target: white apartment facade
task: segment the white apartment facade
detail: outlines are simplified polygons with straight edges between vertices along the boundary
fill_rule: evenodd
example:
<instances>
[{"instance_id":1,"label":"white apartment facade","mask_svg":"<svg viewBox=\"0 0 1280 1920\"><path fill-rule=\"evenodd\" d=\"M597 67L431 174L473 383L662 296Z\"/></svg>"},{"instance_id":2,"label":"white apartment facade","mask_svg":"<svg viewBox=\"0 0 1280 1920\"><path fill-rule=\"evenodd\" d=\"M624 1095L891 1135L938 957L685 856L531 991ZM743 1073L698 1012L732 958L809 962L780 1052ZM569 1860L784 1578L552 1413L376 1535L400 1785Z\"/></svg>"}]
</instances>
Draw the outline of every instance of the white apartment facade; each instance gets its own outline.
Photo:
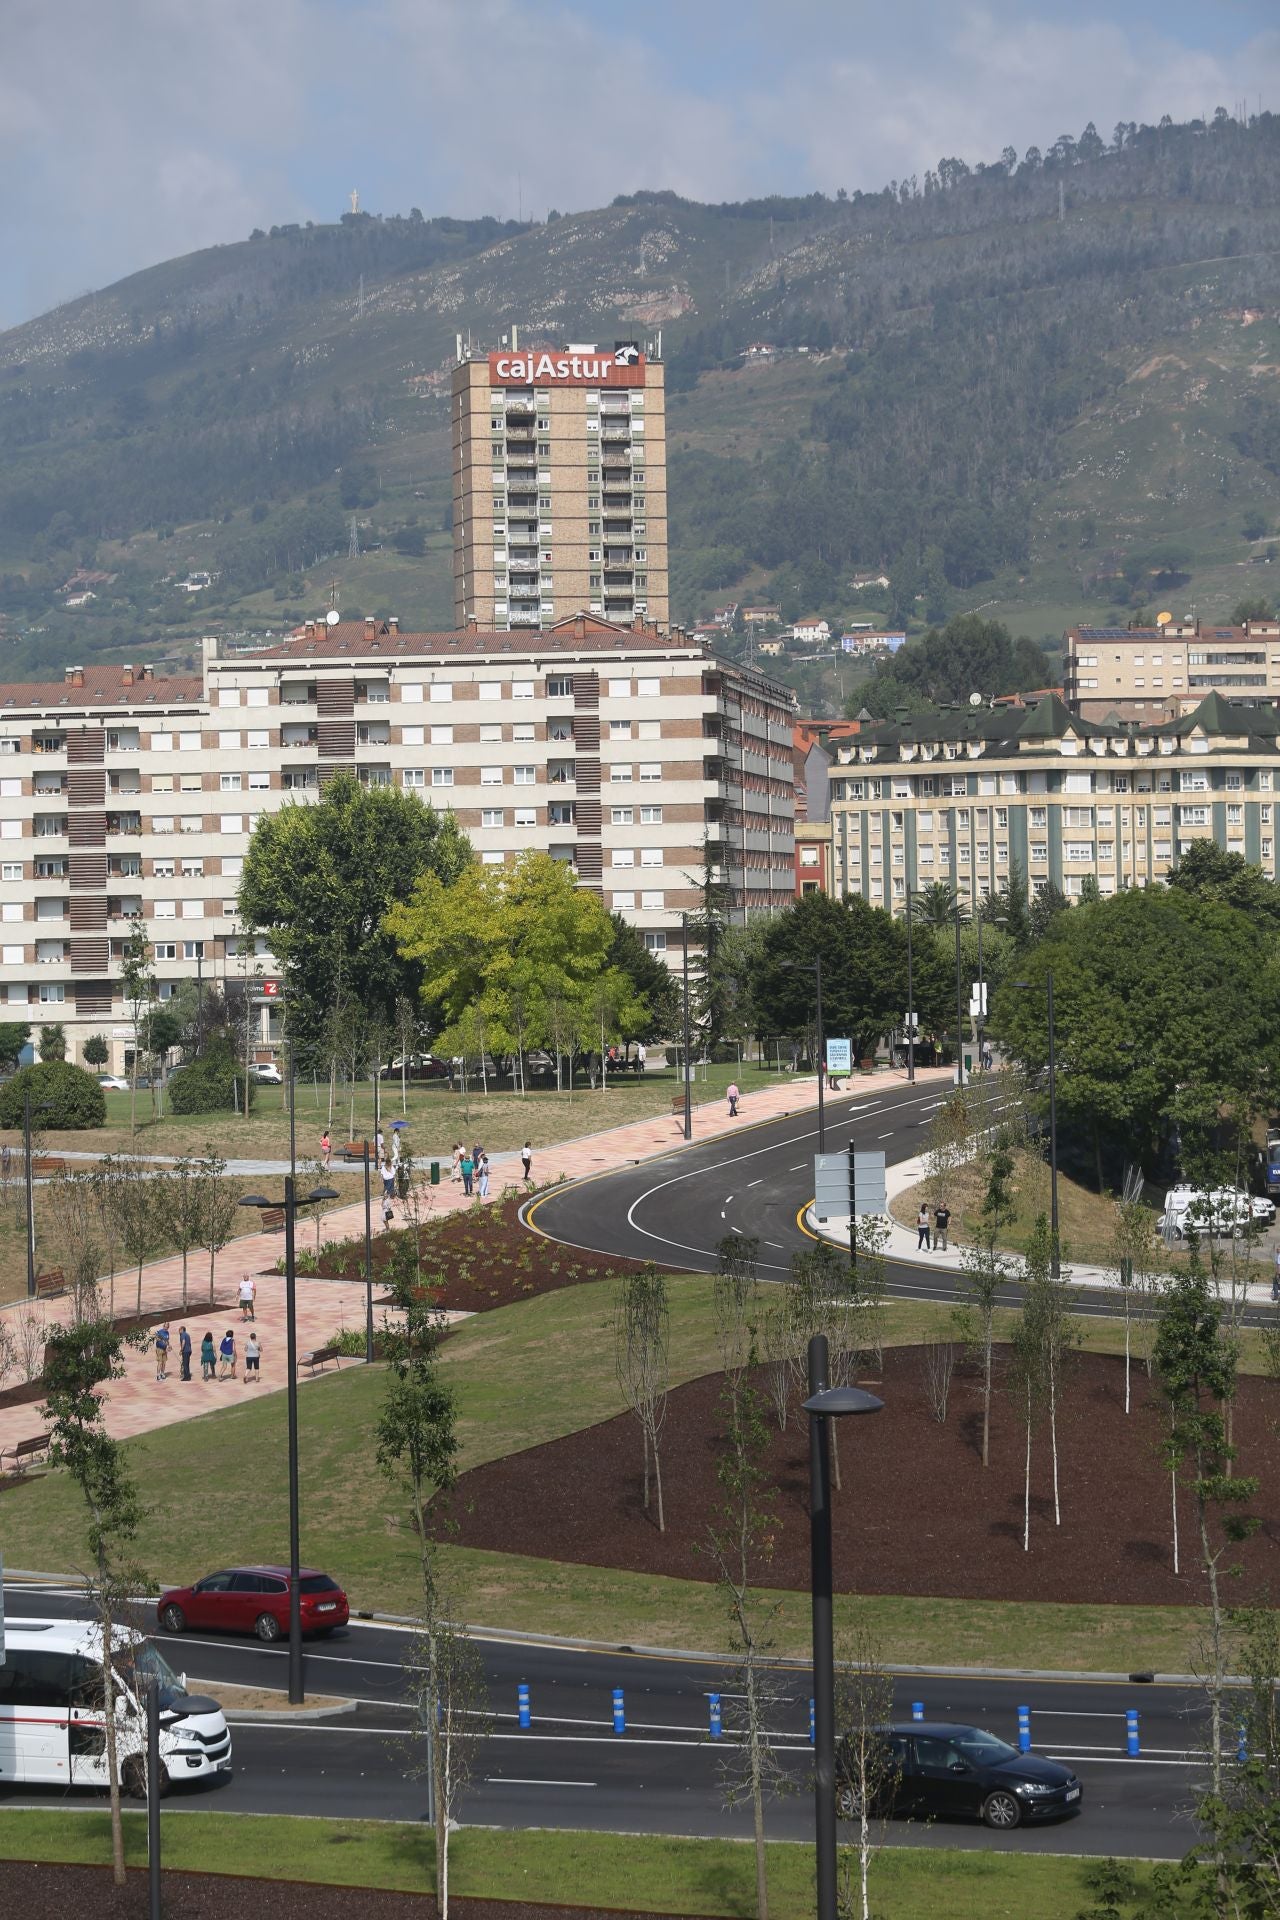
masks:
<instances>
[{"instance_id":1,"label":"white apartment facade","mask_svg":"<svg viewBox=\"0 0 1280 1920\"><path fill-rule=\"evenodd\" d=\"M706 843L737 915L784 907L795 883L790 693L761 674L720 661L686 636L639 623L625 629L582 615L526 637L468 629L436 636L402 633L395 621L311 622L280 646L233 654L206 640L201 675L164 677L147 668L69 668L62 682L0 687L0 1019L64 1023L72 1059L91 1033L107 1037L117 1071L131 1039L120 990L120 957L134 914L145 921L162 999L184 978L232 980L255 969L269 982L275 965L266 941L237 924L236 895L250 836L263 812L316 799L339 769L369 784L395 784L454 814L485 864L507 864L528 846L550 852L638 927L655 954L677 953L681 910L693 910ZM271 998L260 993L263 1047L271 1041Z\"/></svg>"}]
</instances>

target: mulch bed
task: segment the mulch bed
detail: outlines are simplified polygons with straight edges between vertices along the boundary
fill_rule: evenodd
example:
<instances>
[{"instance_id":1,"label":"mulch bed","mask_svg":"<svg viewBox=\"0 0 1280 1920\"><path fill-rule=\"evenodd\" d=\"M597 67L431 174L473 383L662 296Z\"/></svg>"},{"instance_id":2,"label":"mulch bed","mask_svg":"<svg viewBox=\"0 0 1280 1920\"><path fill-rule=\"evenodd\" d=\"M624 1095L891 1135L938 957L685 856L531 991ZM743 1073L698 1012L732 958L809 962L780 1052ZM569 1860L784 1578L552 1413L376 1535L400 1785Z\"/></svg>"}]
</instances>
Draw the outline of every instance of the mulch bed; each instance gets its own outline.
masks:
<instances>
[{"instance_id":1,"label":"mulch bed","mask_svg":"<svg viewBox=\"0 0 1280 1920\"><path fill-rule=\"evenodd\" d=\"M354 1911L364 1920L431 1920L438 1910L433 1896L236 1876L165 1871L161 1896L166 1912L190 1920L349 1920ZM66 1913L90 1912L104 1920L144 1920L148 1912L148 1877L145 1870L130 1869L124 1889L115 1885L109 1868L3 1861L0 1866L6 1909L32 1920L63 1920ZM462 1920L589 1920L614 1920L618 1910L451 1897L450 1908ZM681 1920L681 1916L628 1913L628 1920Z\"/></svg>"},{"instance_id":2,"label":"mulch bed","mask_svg":"<svg viewBox=\"0 0 1280 1920\"><path fill-rule=\"evenodd\" d=\"M980 1463L981 1398L977 1377L957 1371L946 1425L933 1419L925 1394L921 1348L886 1349L882 1381L864 1380L886 1403L879 1415L838 1422L844 1488L832 1499L837 1587L865 1593L1084 1603L1199 1604L1203 1599L1190 1492L1179 1493L1182 1575L1171 1572L1170 1477L1158 1454L1164 1430L1142 1368L1133 1368L1133 1413L1123 1414L1123 1362L1085 1354L1072 1360L1058 1417L1062 1525L1055 1528L1047 1419L1033 1434L1031 1548L1022 1549L1024 1432L1012 1397L998 1388L993 1402L990 1468ZM708 1524L723 1501L716 1479L722 1375L701 1378L670 1393L662 1439L666 1533L642 1510L640 1426L630 1414L472 1470L460 1479L452 1505L460 1544L569 1562L709 1581L716 1576L706 1549ZM1236 1604L1275 1580L1280 1529L1280 1484L1272 1470L1280 1392L1266 1380L1241 1379L1235 1417L1238 1473L1262 1476L1253 1510L1264 1521L1259 1535L1228 1555L1246 1570L1229 1594ZM781 1433L769 1407L764 1482L776 1490L773 1558L756 1576L772 1587L806 1590L810 1579L808 1421L791 1418ZM599 1363L612 1369L611 1347Z\"/></svg>"},{"instance_id":3,"label":"mulch bed","mask_svg":"<svg viewBox=\"0 0 1280 1920\"><path fill-rule=\"evenodd\" d=\"M643 1263L563 1246L529 1230L519 1222L518 1212L524 1196L515 1195L481 1204L430 1221L419 1231L424 1272L442 1276L436 1296L442 1308L479 1313L573 1285L585 1284L640 1269ZM364 1279L364 1245L362 1236L322 1259L323 1276L348 1280ZM373 1243L373 1272L378 1281L403 1233L376 1234Z\"/></svg>"}]
</instances>

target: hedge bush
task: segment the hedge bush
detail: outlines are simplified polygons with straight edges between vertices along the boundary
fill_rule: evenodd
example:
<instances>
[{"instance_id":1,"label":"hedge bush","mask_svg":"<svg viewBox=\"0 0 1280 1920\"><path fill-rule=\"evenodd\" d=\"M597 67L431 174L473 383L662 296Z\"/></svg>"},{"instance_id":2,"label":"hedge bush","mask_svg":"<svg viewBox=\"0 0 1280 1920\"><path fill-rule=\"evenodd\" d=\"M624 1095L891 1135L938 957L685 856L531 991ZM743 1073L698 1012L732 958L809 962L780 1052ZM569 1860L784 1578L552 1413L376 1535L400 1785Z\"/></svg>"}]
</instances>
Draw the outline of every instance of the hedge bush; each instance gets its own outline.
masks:
<instances>
[{"instance_id":1,"label":"hedge bush","mask_svg":"<svg viewBox=\"0 0 1280 1920\"><path fill-rule=\"evenodd\" d=\"M228 1046L212 1046L204 1054L175 1074L168 1085L169 1109L175 1114L195 1114L243 1109L246 1092L246 1081L242 1066ZM248 1098L252 1106L253 1088L251 1082L248 1087Z\"/></svg>"},{"instance_id":2,"label":"hedge bush","mask_svg":"<svg viewBox=\"0 0 1280 1920\"><path fill-rule=\"evenodd\" d=\"M0 1089L0 1126L13 1129L23 1126L23 1092L29 1090L33 1115L33 1126L41 1131L81 1129L103 1127L106 1119L105 1093L95 1076L70 1062L54 1060L24 1067ZM48 1102L50 1111L37 1114L34 1110Z\"/></svg>"}]
</instances>

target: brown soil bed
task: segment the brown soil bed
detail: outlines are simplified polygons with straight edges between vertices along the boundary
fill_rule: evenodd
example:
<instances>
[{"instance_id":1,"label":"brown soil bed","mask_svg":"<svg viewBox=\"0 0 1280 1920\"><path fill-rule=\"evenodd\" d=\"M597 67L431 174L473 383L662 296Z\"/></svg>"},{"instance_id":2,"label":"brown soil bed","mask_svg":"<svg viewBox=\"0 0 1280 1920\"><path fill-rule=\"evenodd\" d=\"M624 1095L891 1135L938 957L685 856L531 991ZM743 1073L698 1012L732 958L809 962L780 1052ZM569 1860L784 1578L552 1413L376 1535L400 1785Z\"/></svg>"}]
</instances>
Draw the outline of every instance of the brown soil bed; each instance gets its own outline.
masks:
<instances>
[{"instance_id":1,"label":"brown soil bed","mask_svg":"<svg viewBox=\"0 0 1280 1920\"><path fill-rule=\"evenodd\" d=\"M438 1910L433 1896L398 1892L236 1876L165 1871L162 1894L165 1911L188 1920L350 1920L354 1912L363 1920L431 1920ZM130 1869L126 1887L117 1888L107 1867L3 1861L2 1872L6 1909L32 1920L63 1920L68 1913L90 1912L104 1920L144 1920L149 1908L147 1871ZM450 1910L462 1920L596 1920L615 1920L616 1910L456 1897L450 1898ZM680 1916L629 1913L628 1920L680 1920Z\"/></svg>"},{"instance_id":2,"label":"brown soil bed","mask_svg":"<svg viewBox=\"0 0 1280 1920\"><path fill-rule=\"evenodd\" d=\"M460 1311L480 1312L570 1286L602 1280L621 1273L638 1270L642 1263L562 1246L522 1226L517 1215L523 1196L516 1196L474 1205L428 1223L419 1230L424 1273L442 1276L436 1296L441 1306ZM325 1251L321 1271L328 1277L359 1281L364 1275L364 1242L362 1237ZM373 1245L374 1279L382 1274L402 1233L376 1234Z\"/></svg>"},{"instance_id":3,"label":"brown soil bed","mask_svg":"<svg viewBox=\"0 0 1280 1920\"><path fill-rule=\"evenodd\" d=\"M1143 1370L1134 1368L1134 1411L1123 1414L1123 1362L1106 1356L1080 1354L1072 1363L1058 1417L1062 1525L1055 1528L1047 1420L1033 1435L1031 1547L1022 1551L1024 1431L1011 1398L999 1390L993 1404L991 1466L980 1466L981 1399L977 1378L956 1372L947 1424L937 1424L926 1403L921 1348L886 1349L882 1380L864 1380L886 1403L879 1415L838 1422L844 1487L833 1499L836 1582L841 1591L945 1597L1120 1604L1199 1603L1204 1583L1196 1568L1191 1495L1178 1496L1183 1574L1171 1572L1169 1476L1158 1455L1163 1428ZM475 1469L461 1477L453 1501L461 1544L562 1561L704 1580L715 1578L706 1547L708 1523L722 1500L715 1478L723 1377L707 1376L671 1392L662 1440L666 1532L660 1535L641 1503L641 1441L638 1423L629 1415ZM1280 1394L1268 1381L1241 1379L1235 1418L1239 1473L1259 1472L1261 1532L1236 1551L1245 1577L1230 1587L1235 1603L1275 1578L1280 1530L1280 1487L1270 1471ZM774 1557L756 1576L770 1586L805 1590L809 1581L807 1421L791 1420L781 1433L769 1408L765 1483L777 1489Z\"/></svg>"}]
</instances>

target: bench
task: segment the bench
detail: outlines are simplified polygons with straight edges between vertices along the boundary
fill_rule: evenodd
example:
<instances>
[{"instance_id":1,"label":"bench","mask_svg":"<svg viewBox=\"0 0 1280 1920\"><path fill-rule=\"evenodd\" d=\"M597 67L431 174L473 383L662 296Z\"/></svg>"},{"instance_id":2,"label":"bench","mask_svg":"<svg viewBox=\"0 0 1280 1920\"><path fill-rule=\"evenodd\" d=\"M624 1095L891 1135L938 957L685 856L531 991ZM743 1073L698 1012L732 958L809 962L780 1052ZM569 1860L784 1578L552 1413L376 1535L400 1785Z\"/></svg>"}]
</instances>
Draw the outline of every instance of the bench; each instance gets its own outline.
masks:
<instances>
[{"instance_id":1,"label":"bench","mask_svg":"<svg viewBox=\"0 0 1280 1920\"><path fill-rule=\"evenodd\" d=\"M339 1364L342 1357L338 1347L330 1346L300 1354L297 1362L298 1368L307 1367L311 1374L327 1365L330 1361Z\"/></svg>"},{"instance_id":2,"label":"bench","mask_svg":"<svg viewBox=\"0 0 1280 1920\"><path fill-rule=\"evenodd\" d=\"M266 1232L282 1231L284 1227L285 1217L284 1207L270 1207L261 1209L260 1216L261 1229Z\"/></svg>"},{"instance_id":3,"label":"bench","mask_svg":"<svg viewBox=\"0 0 1280 1920\"><path fill-rule=\"evenodd\" d=\"M47 1455L51 1437L48 1433L30 1437L4 1450L0 1450L0 1467L7 1456L12 1459L14 1473L22 1473L30 1463L41 1455Z\"/></svg>"},{"instance_id":4,"label":"bench","mask_svg":"<svg viewBox=\"0 0 1280 1920\"><path fill-rule=\"evenodd\" d=\"M348 1163L362 1164L365 1157L365 1147L363 1142L353 1141L344 1144L339 1150L341 1158ZM371 1167L376 1168L377 1163L376 1148L371 1140L368 1149L368 1155Z\"/></svg>"},{"instance_id":5,"label":"bench","mask_svg":"<svg viewBox=\"0 0 1280 1920\"><path fill-rule=\"evenodd\" d=\"M36 1298L54 1297L65 1293L67 1289L64 1273L61 1269L54 1269L36 1275Z\"/></svg>"}]
</instances>

